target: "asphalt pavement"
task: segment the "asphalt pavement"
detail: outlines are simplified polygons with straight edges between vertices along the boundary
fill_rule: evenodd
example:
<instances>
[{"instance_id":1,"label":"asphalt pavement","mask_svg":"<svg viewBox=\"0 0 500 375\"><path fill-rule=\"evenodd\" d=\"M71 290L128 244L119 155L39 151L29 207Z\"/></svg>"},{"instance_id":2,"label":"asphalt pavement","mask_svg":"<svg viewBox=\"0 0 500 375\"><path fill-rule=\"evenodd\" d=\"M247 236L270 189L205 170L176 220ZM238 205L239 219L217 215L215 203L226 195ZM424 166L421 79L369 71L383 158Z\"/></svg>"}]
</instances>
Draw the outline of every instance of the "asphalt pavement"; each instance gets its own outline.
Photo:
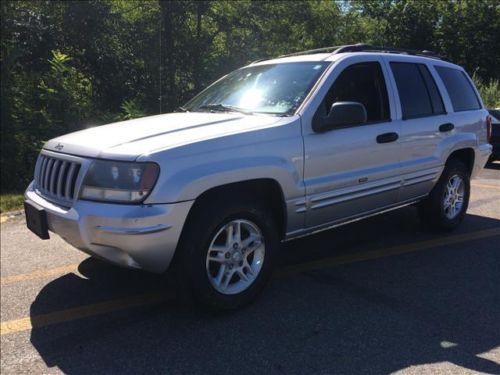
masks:
<instances>
[{"instance_id":1,"label":"asphalt pavement","mask_svg":"<svg viewBox=\"0 0 500 375\"><path fill-rule=\"evenodd\" d=\"M40 240L26 229L23 215L9 214L1 217L1 374L41 373L96 374L292 374L481 373L500 374L500 162L488 166L472 184L472 194L468 214L461 227L454 232L441 234L428 231L418 221L413 206L284 244L279 255L279 266L271 283L255 303L239 311L221 314L208 314L185 304L170 278L122 269L91 258L68 245L54 234L49 242Z\"/></svg>"}]
</instances>

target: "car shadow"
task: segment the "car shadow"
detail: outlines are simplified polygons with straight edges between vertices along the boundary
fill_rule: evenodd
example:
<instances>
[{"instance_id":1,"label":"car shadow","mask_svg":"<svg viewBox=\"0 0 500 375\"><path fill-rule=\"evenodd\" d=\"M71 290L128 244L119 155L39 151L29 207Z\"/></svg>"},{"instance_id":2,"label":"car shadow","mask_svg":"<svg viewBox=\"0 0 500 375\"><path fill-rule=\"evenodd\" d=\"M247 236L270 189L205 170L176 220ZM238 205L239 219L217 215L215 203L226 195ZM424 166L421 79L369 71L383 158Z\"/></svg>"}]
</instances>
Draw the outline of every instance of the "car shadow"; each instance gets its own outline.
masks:
<instances>
[{"instance_id":1,"label":"car shadow","mask_svg":"<svg viewBox=\"0 0 500 375\"><path fill-rule=\"evenodd\" d=\"M329 269L304 272L273 280L256 302L240 311L222 314L207 314L195 308L187 308L174 299L34 329L31 333L31 342L49 367L56 367L67 374L108 373L285 373L387 373L423 364L447 362L472 370L489 373L500 373L500 364L479 355L500 346L500 253L496 248L497 237L447 247L443 246L421 252L344 265ZM320 259L437 238L442 235L425 231L416 222L413 208L407 208L284 244L279 254L279 268ZM90 258L79 266L80 275L67 274L47 284L31 305L31 317L78 306L153 292L169 295L176 291L176 285L169 278L117 268ZM500 227L499 220L469 214L460 230L447 236Z\"/></svg>"}]
</instances>

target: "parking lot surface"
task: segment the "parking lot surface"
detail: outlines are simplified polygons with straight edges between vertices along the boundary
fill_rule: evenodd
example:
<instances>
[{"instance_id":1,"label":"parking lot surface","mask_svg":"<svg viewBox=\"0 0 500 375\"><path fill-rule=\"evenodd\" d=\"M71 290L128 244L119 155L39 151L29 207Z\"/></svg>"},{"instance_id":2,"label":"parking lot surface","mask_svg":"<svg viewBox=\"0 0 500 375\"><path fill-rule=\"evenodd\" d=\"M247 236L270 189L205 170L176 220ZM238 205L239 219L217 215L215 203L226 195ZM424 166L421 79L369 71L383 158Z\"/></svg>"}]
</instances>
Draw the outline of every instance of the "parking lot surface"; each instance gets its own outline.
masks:
<instances>
[{"instance_id":1,"label":"parking lot surface","mask_svg":"<svg viewBox=\"0 0 500 375\"><path fill-rule=\"evenodd\" d=\"M142 373L279 374L441 373L500 373L500 163L489 165L472 184L472 195L467 217L459 230L444 234L430 232L420 225L413 206L284 244L279 256L280 264L272 281L255 303L239 311L215 315L202 312L179 301L175 286L169 278L115 267L91 258L68 245L54 234L49 242L40 240L26 230L23 215L7 215L2 218L1 233L1 374L39 373L106 374Z\"/></svg>"}]
</instances>

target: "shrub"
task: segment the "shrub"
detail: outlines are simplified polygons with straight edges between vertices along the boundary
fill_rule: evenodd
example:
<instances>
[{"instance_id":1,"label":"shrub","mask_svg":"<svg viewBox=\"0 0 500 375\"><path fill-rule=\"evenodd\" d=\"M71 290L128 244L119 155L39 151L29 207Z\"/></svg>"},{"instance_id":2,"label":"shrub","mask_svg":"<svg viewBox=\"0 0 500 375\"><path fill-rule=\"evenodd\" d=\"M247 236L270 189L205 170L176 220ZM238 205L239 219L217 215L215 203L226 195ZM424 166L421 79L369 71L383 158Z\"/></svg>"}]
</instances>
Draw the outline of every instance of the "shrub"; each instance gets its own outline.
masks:
<instances>
[{"instance_id":1,"label":"shrub","mask_svg":"<svg viewBox=\"0 0 500 375\"><path fill-rule=\"evenodd\" d=\"M488 82L484 82L477 74L474 74L472 78L480 94L484 104L488 108L500 108L500 81L497 79L492 79Z\"/></svg>"}]
</instances>

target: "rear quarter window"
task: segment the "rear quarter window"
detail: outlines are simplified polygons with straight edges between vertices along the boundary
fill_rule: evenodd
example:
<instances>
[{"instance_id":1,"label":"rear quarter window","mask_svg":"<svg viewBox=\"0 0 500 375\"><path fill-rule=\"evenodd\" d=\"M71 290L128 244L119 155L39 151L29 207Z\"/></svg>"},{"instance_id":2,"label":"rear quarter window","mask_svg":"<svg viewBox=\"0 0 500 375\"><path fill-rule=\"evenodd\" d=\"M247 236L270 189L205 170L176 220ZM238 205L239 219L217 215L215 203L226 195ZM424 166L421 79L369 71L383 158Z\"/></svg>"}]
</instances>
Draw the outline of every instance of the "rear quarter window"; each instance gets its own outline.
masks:
<instances>
[{"instance_id":1,"label":"rear quarter window","mask_svg":"<svg viewBox=\"0 0 500 375\"><path fill-rule=\"evenodd\" d=\"M461 70L439 66L435 66L436 70L441 78L451 100L454 112L480 109L481 105L477 96L469 80Z\"/></svg>"}]
</instances>

